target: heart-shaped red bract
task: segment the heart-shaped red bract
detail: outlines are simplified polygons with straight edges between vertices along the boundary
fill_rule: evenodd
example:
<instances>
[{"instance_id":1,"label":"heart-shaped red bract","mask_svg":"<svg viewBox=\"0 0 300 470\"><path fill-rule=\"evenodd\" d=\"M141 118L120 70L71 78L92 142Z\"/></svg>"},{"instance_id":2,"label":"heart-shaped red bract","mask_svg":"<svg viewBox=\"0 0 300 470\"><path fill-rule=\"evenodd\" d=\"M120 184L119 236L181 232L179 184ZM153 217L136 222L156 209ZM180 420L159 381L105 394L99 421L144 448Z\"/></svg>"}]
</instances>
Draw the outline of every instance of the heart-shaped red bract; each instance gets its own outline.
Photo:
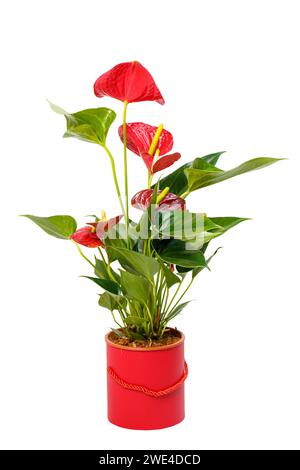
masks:
<instances>
[{"instance_id":1,"label":"heart-shaped red bract","mask_svg":"<svg viewBox=\"0 0 300 470\"><path fill-rule=\"evenodd\" d=\"M141 122L135 122L126 124L126 140L127 148L139 156L143 153L148 153L153 139L157 130L157 127ZM173 137L171 133L164 129L163 130L158 141L158 144L155 150L159 150L159 155L164 155L172 149L173 145ZM118 130L122 143L123 141L123 126L120 126Z\"/></svg>"},{"instance_id":2,"label":"heart-shaped red bract","mask_svg":"<svg viewBox=\"0 0 300 470\"><path fill-rule=\"evenodd\" d=\"M175 210L185 210L185 200L176 195L172 193L167 193L163 200L158 204L158 210L162 211ZM146 211L150 205L153 192L153 189L146 189L140 191L134 195L131 201L132 206L137 209L144 211ZM162 193L158 190L158 194Z\"/></svg>"},{"instance_id":3,"label":"heart-shaped red bract","mask_svg":"<svg viewBox=\"0 0 300 470\"><path fill-rule=\"evenodd\" d=\"M127 101L128 103L146 101L155 101L160 104L164 104L164 100L153 78L146 68L136 61L120 63L99 77L94 84L94 92L97 97L109 96L122 101Z\"/></svg>"},{"instance_id":4,"label":"heart-shaped red bract","mask_svg":"<svg viewBox=\"0 0 300 470\"><path fill-rule=\"evenodd\" d=\"M181 155L181 154L177 152L177 153L170 154L160 157L154 157L150 155L147 153L143 153L142 156L143 160L151 174L153 174L166 168L167 168L180 159Z\"/></svg>"}]
</instances>

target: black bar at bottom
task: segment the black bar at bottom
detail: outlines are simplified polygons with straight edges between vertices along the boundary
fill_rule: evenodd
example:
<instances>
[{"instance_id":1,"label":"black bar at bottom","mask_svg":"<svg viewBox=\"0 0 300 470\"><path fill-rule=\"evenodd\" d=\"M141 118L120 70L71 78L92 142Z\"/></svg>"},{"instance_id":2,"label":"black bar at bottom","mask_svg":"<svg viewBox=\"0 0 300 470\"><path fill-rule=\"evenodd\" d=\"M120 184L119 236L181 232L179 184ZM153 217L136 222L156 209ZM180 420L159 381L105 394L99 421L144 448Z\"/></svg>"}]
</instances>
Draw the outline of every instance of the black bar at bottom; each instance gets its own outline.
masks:
<instances>
[{"instance_id":1,"label":"black bar at bottom","mask_svg":"<svg viewBox=\"0 0 300 470\"><path fill-rule=\"evenodd\" d=\"M227 465L231 468L243 468L244 465L260 465L264 463L270 465L275 464L285 469L290 463L293 467L300 451L296 450L208 450L128 450L90 450L2 450L0 453L0 468L7 468L3 465L8 462L15 467L27 465L32 469L37 468L41 469L51 466L55 468L65 465L69 468L80 468L84 469L95 468L101 469L102 468L136 469L162 466L168 468L188 466L189 468L201 466L205 468L211 468L211 465Z\"/></svg>"}]
</instances>

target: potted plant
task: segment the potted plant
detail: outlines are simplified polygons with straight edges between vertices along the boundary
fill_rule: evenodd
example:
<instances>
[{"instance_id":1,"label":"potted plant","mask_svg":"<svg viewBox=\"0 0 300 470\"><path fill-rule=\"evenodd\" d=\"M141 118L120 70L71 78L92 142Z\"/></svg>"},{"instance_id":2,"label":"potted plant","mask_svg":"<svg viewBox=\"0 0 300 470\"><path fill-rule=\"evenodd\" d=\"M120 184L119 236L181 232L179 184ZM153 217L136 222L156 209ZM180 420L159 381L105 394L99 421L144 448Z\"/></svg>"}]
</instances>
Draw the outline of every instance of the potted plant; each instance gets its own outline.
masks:
<instances>
[{"instance_id":1,"label":"potted plant","mask_svg":"<svg viewBox=\"0 0 300 470\"><path fill-rule=\"evenodd\" d=\"M92 269L91 275L85 276L100 287L99 305L111 312L115 325L106 336L107 351L108 417L113 424L132 429L156 429L171 426L184 420L184 384L188 371L184 358L184 334L169 325L189 302L183 299L189 288L203 269L209 269L210 260L218 252L208 253L210 241L247 219L239 217L209 217L203 213L193 213L188 210L186 199L190 193L241 174L273 164L280 159L266 157L249 160L230 170L221 170L218 161L223 152L213 153L185 163L166 176L157 179L157 174L180 160L180 152L170 153L173 146L173 135L161 125L155 126L141 122L127 123L127 108L129 104L142 101L154 101L164 105L164 100L150 73L137 61L117 65L97 79L94 85L95 95L100 98L109 96L123 102L123 121L118 130L123 147L123 161L124 195L121 190L114 157L107 144L107 133L117 114L112 109L101 107L69 113L51 103L52 109L66 117L66 131L63 137L75 137L101 146L110 160L113 180L119 209L114 217L107 219L105 213L90 217L86 225L78 229L75 219L68 215L58 215L47 217L25 215L52 236L71 241ZM147 184L139 182L136 193L129 199L127 163L128 150L137 156L137 164L145 165L145 180ZM129 204L140 211L140 217L134 222L130 216ZM92 253L84 252L82 246L88 248Z\"/></svg>"}]
</instances>

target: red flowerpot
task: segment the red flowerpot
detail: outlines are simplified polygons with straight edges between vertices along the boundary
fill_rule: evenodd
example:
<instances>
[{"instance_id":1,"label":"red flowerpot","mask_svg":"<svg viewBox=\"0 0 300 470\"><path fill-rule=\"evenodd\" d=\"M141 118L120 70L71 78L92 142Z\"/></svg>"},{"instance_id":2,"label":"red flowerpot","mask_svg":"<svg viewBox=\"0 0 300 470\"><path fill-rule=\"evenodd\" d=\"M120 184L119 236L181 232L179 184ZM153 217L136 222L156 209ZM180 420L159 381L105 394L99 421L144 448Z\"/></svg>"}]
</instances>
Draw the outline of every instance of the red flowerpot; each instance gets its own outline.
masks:
<instances>
[{"instance_id":1,"label":"red flowerpot","mask_svg":"<svg viewBox=\"0 0 300 470\"><path fill-rule=\"evenodd\" d=\"M111 423L126 428L144 430L157 429L169 427L179 423L184 419L184 382L187 376L187 368L184 358L184 337L182 333L179 342L167 346L147 348L135 348L118 345L109 340L109 333L106 337L107 349L107 365L108 405L108 418Z\"/></svg>"}]
</instances>

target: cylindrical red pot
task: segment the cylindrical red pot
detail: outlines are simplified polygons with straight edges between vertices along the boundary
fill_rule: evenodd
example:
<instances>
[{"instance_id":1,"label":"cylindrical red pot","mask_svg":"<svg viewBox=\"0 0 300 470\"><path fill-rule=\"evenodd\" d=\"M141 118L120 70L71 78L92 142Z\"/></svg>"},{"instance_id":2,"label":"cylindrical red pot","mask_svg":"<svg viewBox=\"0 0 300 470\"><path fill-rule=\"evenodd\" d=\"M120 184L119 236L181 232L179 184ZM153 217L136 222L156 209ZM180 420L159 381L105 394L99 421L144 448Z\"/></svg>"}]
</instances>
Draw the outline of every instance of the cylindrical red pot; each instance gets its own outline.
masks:
<instances>
[{"instance_id":1,"label":"cylindrical red pot","mask_svg":"<svg viewBox=\"0 0 300 470\"><path fill-rule=\"evenodd\" d=\"M134 348L118 345L109 340L109 334L105 337L107 345L107 362L108 410L108 418L111 423L125 428L142 430L159 429L169 427L179 423L184 419L184 381L187 375L187 369L184 359L184 337L182 333L179 342L167 346L148 348Z\"/></svg>"}]
</instances>

